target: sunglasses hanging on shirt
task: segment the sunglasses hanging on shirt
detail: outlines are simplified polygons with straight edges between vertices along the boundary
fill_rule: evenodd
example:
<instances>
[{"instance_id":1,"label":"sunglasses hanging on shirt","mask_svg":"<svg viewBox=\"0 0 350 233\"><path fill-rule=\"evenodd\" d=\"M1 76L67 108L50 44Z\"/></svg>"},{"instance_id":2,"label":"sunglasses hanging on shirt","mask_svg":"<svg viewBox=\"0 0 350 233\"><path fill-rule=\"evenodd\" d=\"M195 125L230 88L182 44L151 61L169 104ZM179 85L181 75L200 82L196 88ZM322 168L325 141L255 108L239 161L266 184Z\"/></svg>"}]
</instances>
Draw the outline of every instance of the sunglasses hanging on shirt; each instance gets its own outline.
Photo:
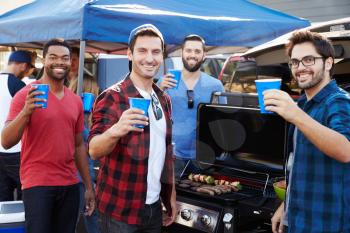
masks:
<instances>
[{"instance_id":1,"label":"sunglasses hanging on shirt","mask_svg":"<svg viewBox=\"0 0 350 233\"><path fill-rule=\"evenodd\" d=\"M192 90L187 90L188 106L189 110L190 109L194 107L194 91Z\"/></svg>"},{"instance_id":2,"label":"sunglasses hanging on shirt","mask_svg":"<svg viewBox=\"0 0 350 233\"><path fill-rule=\"evenodd\" d=\"M160 107L160 103L156 95L156 94L152 93L154 94L151 94L151 103L154 115L156 119L156 120L160 120L162 117L163 116L162 111Z\"/></svg>"}]
</instances>

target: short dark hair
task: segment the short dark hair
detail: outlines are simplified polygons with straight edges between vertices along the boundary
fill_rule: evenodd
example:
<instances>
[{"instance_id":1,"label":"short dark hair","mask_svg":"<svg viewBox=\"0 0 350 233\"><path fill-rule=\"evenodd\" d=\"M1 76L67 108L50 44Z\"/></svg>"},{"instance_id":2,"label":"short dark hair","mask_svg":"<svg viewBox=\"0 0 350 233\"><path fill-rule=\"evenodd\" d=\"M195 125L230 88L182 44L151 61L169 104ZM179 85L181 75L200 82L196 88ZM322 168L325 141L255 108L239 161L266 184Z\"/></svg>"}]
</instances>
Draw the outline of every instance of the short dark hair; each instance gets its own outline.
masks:
<instances>
[{"instance_id":1,"label":"short dark hair","mask_svg":"<svg viewBox=\"0 0 350 233\"><path fill-rule=\"evenodd\" d=\"M71 54L76 54L78 57L80 54L80 49L76 47L72 47L71 50Z\"/></svg>"},{"instance_id":2,"label":"short dark hair","mask_svg":"<svg viewBox=\"0 0 350 233\"><path fill-rule=\"evenodd\" d=\"M181 47L183 49L186 42L189 41L198 41L202 43L203 51L205 51L205 40L200 36L195 34L191 34L187 36L186 36L183 41Z\"/></svg>"},{"instance_id":3,"label":"short dark hair","mask_svg":"<svg viewBox=\"0 0 350 233\"><path fill-rule=\"evenodd\" d=\"M295 45L303 43L308 42L312 43L316 50L322 57L326 59L330 57L333 59L333 65L331 71L330 69L330 73L332 76L334 65L335 51L331 41L324 36L320 34L315 32L311 32L307 30L298 30L293 33L289 40L288 44L286 46L286 51L289 57L291 57L291 54L293 49Z\"/></svg>"},{"instance_id":4,"label":"short dark hair","mask_svg":"<svg viewBox=\"0 0 350 233\"><path fill-rule=\"evenodd\" d=\"M43 50L43 57L46 57L46 55L50 46L61 46L66 47L69 51L69 52L71 56L72 50L69 44L63 39L55 38L50 40L44 45Z\"/></svg>"},{"instance_id":5,"label":"short dark hair","mask_svg":"<svg viewBox=\"0 0 350 233\"><path fill-rule=\"evenodd\" d=\"M133 52L135 45L136 39L141 36L146 36L157 37L161 40L162 50L164 53L164 45L163 38L160 37L159 34L152 29L150 28L144 28L146 29L142 29L135 33L135 34L132 38L129 44L129 47L132 53L134 53Z\"/></svg>"}]
</instances>

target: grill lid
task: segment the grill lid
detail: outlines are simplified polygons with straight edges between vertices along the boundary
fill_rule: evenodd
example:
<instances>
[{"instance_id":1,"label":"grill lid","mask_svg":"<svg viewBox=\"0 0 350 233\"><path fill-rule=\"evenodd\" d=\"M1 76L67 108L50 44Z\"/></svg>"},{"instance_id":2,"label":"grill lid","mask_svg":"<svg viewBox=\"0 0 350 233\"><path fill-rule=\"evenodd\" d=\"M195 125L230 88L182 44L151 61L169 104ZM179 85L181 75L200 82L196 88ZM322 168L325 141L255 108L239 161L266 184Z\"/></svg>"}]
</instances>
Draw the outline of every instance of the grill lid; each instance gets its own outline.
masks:
<instances>
[{"instance_id":1,"label":"grill lid","mask_svg":"<svg viewBox=\"0 0 350 233\"><path fill-rule=\"evenodd\" d=\"M224 105L200 104L198 108L197 123L197 146L196 159L200 164L202 168L208 167L212 164L216 164L270 174L275 173L278 175L283 174L283 166L286 153L286 145L287 125L284 119L276 114L261 114L258 108L249 108L228 106Z\"/></svg>"}]
</instances>

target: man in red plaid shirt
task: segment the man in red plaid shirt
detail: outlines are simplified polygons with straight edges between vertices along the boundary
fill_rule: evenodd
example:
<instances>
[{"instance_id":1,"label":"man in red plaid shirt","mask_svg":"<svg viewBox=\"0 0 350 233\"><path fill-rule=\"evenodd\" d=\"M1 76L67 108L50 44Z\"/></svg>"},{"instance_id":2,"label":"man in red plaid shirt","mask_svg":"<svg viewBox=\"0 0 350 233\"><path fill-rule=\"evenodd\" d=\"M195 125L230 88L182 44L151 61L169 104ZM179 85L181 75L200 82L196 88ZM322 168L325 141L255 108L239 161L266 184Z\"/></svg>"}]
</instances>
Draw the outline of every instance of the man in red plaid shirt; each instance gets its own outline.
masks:
<instances>
[{"instance_id":1,"label":"man in red plaid shirt","mask_svg":"<svg viewBox=\"0 0 350 233\"><path fill-rule=\"evenodd\" d=\"M162 224L168 226L174 221L176 213L176 198L174 182L173 159L172 147L171 104L169 96L153 84L153 79L163 61L164 45L163 36L155 26L146 24L138 27L131 31L129 39L129 47L127 53L129 59L131 71L123 80L107 89L97 98L92 115L92 125L89 137L89 153L95 159L100 158L101 165L97 180L97 204L100 215L102 232L123 232L127 233L140 232L160 233ZM151 103L148 112L148 117L144 116L142 110L135 108L130 108L129 97L150 99ZM162 216L161 201L167 210L167 215Z\"/></svg>"}]
</instances>

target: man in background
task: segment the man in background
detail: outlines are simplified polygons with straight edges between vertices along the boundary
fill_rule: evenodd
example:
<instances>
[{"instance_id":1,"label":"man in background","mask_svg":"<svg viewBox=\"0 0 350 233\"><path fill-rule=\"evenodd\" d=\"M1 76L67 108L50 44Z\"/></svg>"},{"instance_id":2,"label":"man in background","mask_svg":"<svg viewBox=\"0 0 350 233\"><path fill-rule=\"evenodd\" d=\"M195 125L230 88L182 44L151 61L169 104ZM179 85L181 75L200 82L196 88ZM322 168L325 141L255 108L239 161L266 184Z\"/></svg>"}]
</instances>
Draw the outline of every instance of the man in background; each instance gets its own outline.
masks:
<instances>
[{"instance_id":1,"label":"man in background","mask_svg":"<svg viewBox=\"0 0 350 233\"><path fill-rule=\"evenodd\" d=\"M26 84L22 80L26 72L35 67L33 66L30 52L19 50L20 51L15 51L10 54L6 71L0 74L0 104L1 108L0 117L0 131L3 129L12 99L19 90L23 88ZM15 199L14 192L16 190L17 199L21 199L22 194L19 174L20 160L20 154L21 146L19 142L16 145L9 149L5 149L0 144L0 201L12 201Z\"/></svg>"},{"instance_id":2,"label":"man in background","mask_svg":"<svg viewBox=\"0 0 350 233\"><path fill-rule=\"evenodd\" d=\"M196 130L197 108L200 103L210 103L212 93L216 91L224 92L224 88L221 82L205 73L200 71L201 66L205 59L205 42L203 38L198 35L190 35L184 38L182 45L182 57L183 67L181 76L181 80L177 89L172 88L176 86L176 82L169 73L159 80L158 84L162 90L164 90L170 95L173 106L173 140L175 148L174 152L176 156L175 165L175 177L179 178L186 164L195 159L196 155ZM223 100L219 102L224 103Z\"/></svg>"}]
</instances>

